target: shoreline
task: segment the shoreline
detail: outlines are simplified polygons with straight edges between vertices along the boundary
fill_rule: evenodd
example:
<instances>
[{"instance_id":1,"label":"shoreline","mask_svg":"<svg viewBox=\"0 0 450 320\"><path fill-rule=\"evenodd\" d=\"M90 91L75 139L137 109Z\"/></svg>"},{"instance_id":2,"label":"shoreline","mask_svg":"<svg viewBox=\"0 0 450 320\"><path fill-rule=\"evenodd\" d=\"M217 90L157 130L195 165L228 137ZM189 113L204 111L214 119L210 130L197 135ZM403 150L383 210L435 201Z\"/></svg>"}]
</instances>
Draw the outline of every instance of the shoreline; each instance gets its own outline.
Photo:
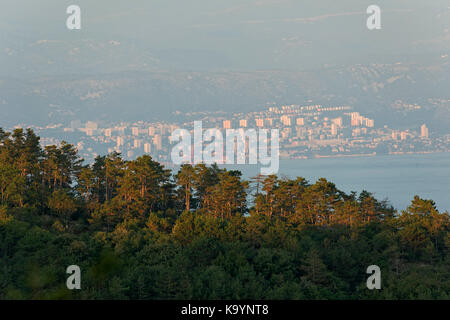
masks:
<instances>
[{"instance_id":1,"label":"shoreline","mask_svg":"<svg viewBox=\"0 0 450 320\"><path fill-rule=\"evenodd\" d=\"M450 150L443 151L428 151L414 152L410 151L406 152L393 152L378 154L375 152L371 153L351 154L324 155L302 156L288 157L284 157L280 156L280 160L311 160L316 159L339 158L344 158L367 157L378 157L385 156L408 155L424 155L433 154L450 153Z\"/></svg>"},{"instance_id":2,"label":"shoreline","mask_svg":"<svg viewBox=\"0 0 450 320\"><path fill-rule=\"evenodd\" d=\"M416 152L394 152L378 154L375 152L371 153L351 154L326 155L303 156L291 157L286 157L280 156L280 160L284 161L295 160L305 160L328 159L351 158L371 158L387 156L417 155L428 155L437 154L450 153L450 150L443 151L436 151L428 152L430 151ZM167 168L174 169L179 167L170 162L162 161L157 161L163 164ZM227 164L222 163L218 163L219 166L223 166ZM247 163L243 164L238 165L250 165ZM229 164L232 166L238 164Z\"/></svg>"}]
</instances>

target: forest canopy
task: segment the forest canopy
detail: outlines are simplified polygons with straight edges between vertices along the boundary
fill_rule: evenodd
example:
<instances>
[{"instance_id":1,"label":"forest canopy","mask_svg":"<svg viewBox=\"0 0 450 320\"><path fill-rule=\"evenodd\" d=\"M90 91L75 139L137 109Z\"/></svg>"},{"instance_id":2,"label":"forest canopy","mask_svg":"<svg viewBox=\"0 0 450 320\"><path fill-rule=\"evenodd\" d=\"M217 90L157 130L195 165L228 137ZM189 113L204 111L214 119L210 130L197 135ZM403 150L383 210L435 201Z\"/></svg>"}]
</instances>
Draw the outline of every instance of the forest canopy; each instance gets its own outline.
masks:
<instances>
[{"instance_id":1,"label":"forest canopy","mask_svg":"<svg viewBox=\"0 0 450 320\"><path fill-rule=\"evenodd\" d=\"M367 191L346 193L324 178L312 183L300 177L293 179L259 175L246 181L240 172L222 169L215 165L182 165L176 174L146 155L131 161L124 160L119 153L98 156L92 164L85 164L74 146L65 142L42 148L39 139L31 129L7 132L0 129L0 299L450 299L449 213L437 211L434 201L415 196L408 207L399 211ZM82 269L82 289L70 291L66 287L66 267L77 264ZM366 267L378 264L382 273L382 290L368 290L366 286Z\"/></svg>"}]
</instances>

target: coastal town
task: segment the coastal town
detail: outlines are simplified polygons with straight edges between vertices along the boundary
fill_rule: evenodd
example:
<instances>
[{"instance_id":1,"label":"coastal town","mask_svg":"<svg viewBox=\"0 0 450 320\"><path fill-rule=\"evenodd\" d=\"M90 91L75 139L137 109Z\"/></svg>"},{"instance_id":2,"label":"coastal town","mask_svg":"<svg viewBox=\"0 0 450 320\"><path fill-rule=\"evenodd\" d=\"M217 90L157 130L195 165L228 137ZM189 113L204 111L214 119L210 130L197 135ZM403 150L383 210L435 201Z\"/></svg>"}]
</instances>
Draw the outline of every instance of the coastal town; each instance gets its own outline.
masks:
<instances>
[{"instance_id":1,"label":"coastal town","mask_svg":"<svg viewBox=\"0 0 450 320\"><path fill-rule=\"evenodd\" d=\"M272 106L258 112L227 114L215 112L187 115L202 123L204 128L216 128L221 130L234 129L279 129L280 159L301 159L327 157L372 156L383 154L430 153L450 151L450 135L435 135L430 131L425 123L418 127L396 129L374 121L349 106L296 105ZM194 119L175 122L147 122L143 120L134 122L106 123L92 121L82 122L76 120L67 125L62 124L53 124L45 127L29 126L40 135L42 146L58 144L62 141L74 144L83 158L90 163L96 156L116 152L121 153L125 159L132 159L144 154L149 154L155 159L164 163L170 163L170 152L173 144L170 140L172 132L178 128L193 130Z\"/></svg>"}]
</instances>

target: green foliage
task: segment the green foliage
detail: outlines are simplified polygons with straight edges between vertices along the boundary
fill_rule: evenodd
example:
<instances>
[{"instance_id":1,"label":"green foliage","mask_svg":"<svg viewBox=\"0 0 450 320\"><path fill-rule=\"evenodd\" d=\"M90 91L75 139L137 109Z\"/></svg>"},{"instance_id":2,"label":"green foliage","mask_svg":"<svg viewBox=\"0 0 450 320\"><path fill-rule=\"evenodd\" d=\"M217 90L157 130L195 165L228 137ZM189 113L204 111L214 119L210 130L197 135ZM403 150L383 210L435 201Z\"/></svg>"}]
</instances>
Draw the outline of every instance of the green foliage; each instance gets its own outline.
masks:
<instances>
[{"instance_id":1,"label":"green foliage","mask_svg":"<svg viewBox=\"0 0 450 320\"><path fill-rule=\"evenodd\" d=\"M385 201L379 201L368 192L346 194L324 178L312 184L300 177L294 180L260 176L243 182L240 172L221 170L217 166L185 165L174 175L149 156L140 157L133 161L124 161L118 153L96 158L93 164L84 166L74 147L66 143L41 149L38 137L30 130L17 129L11 134L0 129L0 299L449 299L450 285L450 225L448 212L440 213L433 202L416 196L409 207L398 213ZM69 291L65 286L67 265L78 264L82 271L82 290ZM366 268L373 264L380 266L382 273L382 290L371 291L366 288Z\"/></svg>"}]
</instances>

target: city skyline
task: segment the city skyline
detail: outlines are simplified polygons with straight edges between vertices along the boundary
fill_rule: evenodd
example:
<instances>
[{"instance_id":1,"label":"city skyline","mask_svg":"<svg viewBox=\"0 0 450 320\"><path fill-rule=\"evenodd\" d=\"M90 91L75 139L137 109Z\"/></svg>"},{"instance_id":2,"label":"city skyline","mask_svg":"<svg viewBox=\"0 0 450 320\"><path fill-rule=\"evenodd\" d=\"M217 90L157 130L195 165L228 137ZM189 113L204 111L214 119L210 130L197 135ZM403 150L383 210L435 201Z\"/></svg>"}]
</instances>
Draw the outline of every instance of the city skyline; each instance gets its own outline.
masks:
<instances>
[{"instance_id":1,"label":"city skyline","mask_svg":"<svg viewBox=\"0 0 450 320\"><path fill-rule=\"evenodd\" d=\"M280 155L282 159L293 159L353 155L362 155L422 153L449 152L448 135L432 134L431 140L427 125L423 124L418 128L391 128L382 124L375 126L375 121L362 115L348 106L325 107L319 105L301 106L296 104L277 107L271 107L264 111L245 114L235 114L228 116L211 114L201 119L206 127L223 130L227 129L250 128L280 129ZM174 130L182 128L192 132L193 122L163 122L149 123L142 121L131 123L119 123L112 126L99 127L99 123L89 120L84 125L77 119L65 127L61 124L44 128L30 126L43 136L41 142L43 146L60 143L64 140L75 145L80 153L87 161L92 162L97 155L118 152L123 154L125 158L132 159L139 155L148 154L154 156L157 160L169 163L170 150L174 146L170 141L170 135Z\"/></svg>"}]
</instances>

